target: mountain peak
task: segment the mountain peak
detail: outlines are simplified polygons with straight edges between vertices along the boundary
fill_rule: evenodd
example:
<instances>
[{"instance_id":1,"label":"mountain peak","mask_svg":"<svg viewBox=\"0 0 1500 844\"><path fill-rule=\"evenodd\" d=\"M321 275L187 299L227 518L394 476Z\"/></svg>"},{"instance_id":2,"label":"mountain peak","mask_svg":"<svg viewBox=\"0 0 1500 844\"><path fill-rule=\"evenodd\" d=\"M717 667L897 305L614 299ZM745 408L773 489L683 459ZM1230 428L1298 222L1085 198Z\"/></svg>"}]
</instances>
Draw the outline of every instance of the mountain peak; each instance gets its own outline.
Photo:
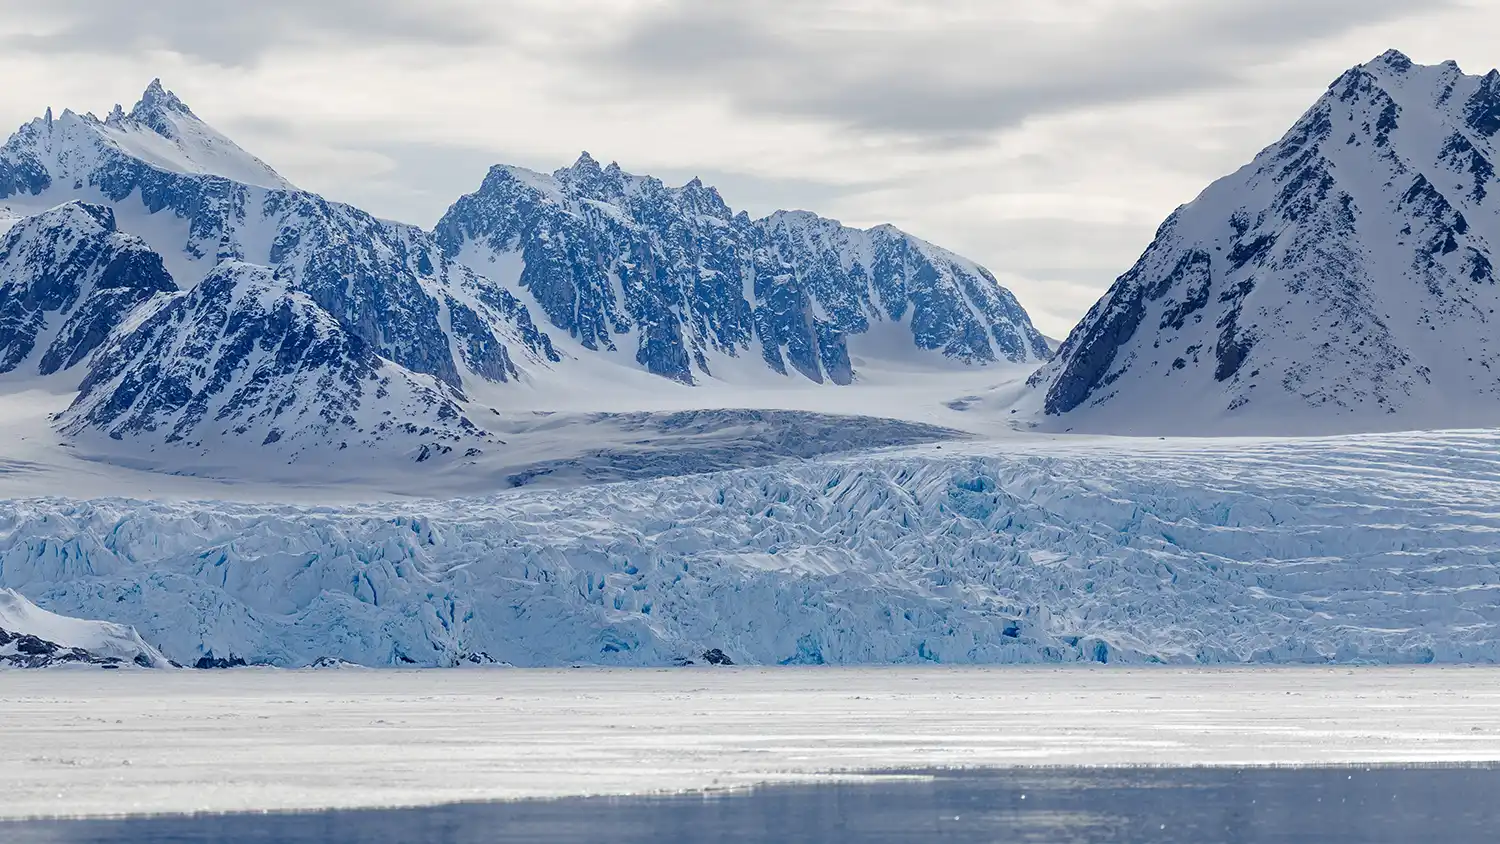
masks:
<instances>
[{"instance_id":1,"label":"mountain peak","mask_svg":"<svg viewBox=\"0 0 1500 844\"><path fill-rule=\"evenodd\" d=\"M1455 64L1418 65L1400 51L1391 50L1344 73L1277 143L1173 213L1135 265L1121 275L1032 383L1047 386L1043 410L1066 429L1106 433L1206 435L1344 433L1405 428L1490 426L1500 417L1500 349L1490 326L1500 297L1496 291L1493 247L1500 223L1494 200L1500 143L1500 75L1464 76Z\"/></svg>"},{"instance_id":2,"label":"mountain peak","mask_svg":"<svg viewBox=\"0 0 1500 844\"><path fill-rule=\"evenodd\" d=\"M96 226L105 233L112 233L118 230L115 216L112 207L78 200L71 200L35 216L34 220L48 225L71 224L81 223L87 226Z\"/></svg>"},{"instance_id":3,"label":"mountain peak","mask_svg":"<svg viewBox=\"0 0 1500 844\"><path fill-rule=\"evenodd\" d=\"M609 202L616 201L625 189L625 176L618 166L612 166L606 170L585 150L572 166L556 171L553 175L558 183L570 186L589 198Z\"/></svg>"},{"instance_id":4,"label":"mountain peak","mask_svg":"<svg viewBox=\"0 0 1500 844\"><path fill-rule=\"evenodd\" d=\"M35 189L53 178L67 183L80 180L88 168L101 166L105 158L120 154L160 170L192 175L208 175L272 189L289 189L295 187L265 164L199 118L180 98L164 87L160 79L153 79L129 113L117 103L102 122L90 114L79 117L66 109L57 121L73 139L95 133L103 145L97 148L101 157L83 157L72 154L54 159L55 152L13 152L31 158L29 186ZM51 128L54 119L50 107L45 118L6 142L7 148L38 144ZM82 128L72 125L77 120L84 122Z\"/></svg>"},{"instance_id":5,"label":"mountain peak","mask_svg":"<svg viewBox=\"0 0 1500 844\"><path fill-rule=\"evenodd\" d=\"M147 116L165 111L186 115L193 115L191 109L173 92L164 88L160 79L152 79L129 116L138 120L144 120Z\"/></svg>"},{"instance_id":6,"label":"mountain peak","mask_svg":"<svg viewBox=\"0 0 1500 844\"><path fill-rule=\"evenodd\" d=\"M1397 49L1388 49L1368 64L1383 66L1398 73L1402 73L1412 68L1413 62L1407 55Z\"/></svg>"}]
</instances>

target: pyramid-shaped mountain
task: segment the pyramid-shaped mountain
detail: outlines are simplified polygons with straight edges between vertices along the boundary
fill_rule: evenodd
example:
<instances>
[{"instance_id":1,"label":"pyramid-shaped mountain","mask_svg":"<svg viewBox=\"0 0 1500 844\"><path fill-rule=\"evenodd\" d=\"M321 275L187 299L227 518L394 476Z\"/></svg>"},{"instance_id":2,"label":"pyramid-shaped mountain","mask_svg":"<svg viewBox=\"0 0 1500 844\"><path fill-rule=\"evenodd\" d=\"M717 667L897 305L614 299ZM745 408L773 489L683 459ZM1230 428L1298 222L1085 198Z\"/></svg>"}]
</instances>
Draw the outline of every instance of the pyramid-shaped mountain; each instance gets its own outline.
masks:
<instances>
[{"instance_id":1,"label":"pyramid-shaped mountain","mask_svg":"<svg viewBox=\"0 0 1500 844\"><path fill-rule=\"evenodd\" d=\"M1493 166L1500 147L1500 72L1467 76L1452 62L1424 67L1394 50L1342 74L1283 138L1168 217L1139 261L1098 302L1031 383L1044 393L1043 424L1051 428L1149 434L1294 434L1500 424L1500 287L1495 283L1493 244L1500 241L1500 189Z\"/></svg>"}]
</instances>

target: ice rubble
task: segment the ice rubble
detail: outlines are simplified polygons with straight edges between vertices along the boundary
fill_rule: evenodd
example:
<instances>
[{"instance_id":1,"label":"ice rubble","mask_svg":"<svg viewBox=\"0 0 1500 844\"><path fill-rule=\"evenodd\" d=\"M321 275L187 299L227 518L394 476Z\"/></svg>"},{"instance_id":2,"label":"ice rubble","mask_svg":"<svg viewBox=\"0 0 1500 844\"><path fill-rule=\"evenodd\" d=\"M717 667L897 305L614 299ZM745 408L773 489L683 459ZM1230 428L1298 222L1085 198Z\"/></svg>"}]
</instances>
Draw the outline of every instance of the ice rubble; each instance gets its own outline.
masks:
<instances>
[{"instance_id":1,"label":"ice rubble","mask_svg":"<svg viewBox=\"0 0 1500 844\"><path fill-rule=\"evenodd\" d=\"M50 499L11 502L0 514L0 580L53 611L131 624L169 657L189 664L208 654L296 667L326 656L369 665L441 666L479 658L525 665L662 665L718 647L738 663L1273 662L1489 662L1500 656L1500 513L1500 433L1459 432L1259 442L1157 441L999 450L995 443L923 448L795 465L464 500L339 507Z\"/></svg>"}]
</instances>

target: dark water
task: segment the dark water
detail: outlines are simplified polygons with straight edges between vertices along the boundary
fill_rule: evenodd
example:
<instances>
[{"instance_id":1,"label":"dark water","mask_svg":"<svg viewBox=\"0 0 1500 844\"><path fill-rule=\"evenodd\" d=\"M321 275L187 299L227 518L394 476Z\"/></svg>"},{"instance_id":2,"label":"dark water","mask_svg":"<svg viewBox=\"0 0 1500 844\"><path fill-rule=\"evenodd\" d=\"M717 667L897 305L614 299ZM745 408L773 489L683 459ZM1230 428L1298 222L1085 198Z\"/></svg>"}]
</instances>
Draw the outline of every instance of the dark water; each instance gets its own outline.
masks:
<instances>
[{"instance_id":1,"label":"dark water","mask_svg":"<svg viewBox=\"0 0 1500 844\"><path fill-rule=\"evenodd\" d=\"M1147 842L1170 844L1257 844L1261 842L1493 844L1500 841L1500 767L1427 767L1230 769L1043 769L936 772L925 781L890 779L849 783L766 787L746 792L649 798L599 798L459 805L419 809L98 821L0 823L0 843L111 842L166 844L193 842L300 842L323 844L406 842L473 844L484 842L650 842L654 844L753 842Z\"/></svg>"}]
</instances>

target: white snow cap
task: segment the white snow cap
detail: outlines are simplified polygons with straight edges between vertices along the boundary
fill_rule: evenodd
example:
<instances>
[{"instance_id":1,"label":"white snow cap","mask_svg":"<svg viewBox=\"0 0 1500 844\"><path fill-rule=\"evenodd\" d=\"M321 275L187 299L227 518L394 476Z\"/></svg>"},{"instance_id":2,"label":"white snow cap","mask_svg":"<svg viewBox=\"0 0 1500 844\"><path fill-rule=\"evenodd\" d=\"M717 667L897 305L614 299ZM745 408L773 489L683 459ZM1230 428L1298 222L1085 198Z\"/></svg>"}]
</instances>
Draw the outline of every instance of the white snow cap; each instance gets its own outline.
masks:
<instances>
[{"instance_id":1,"label":"white snow cap","mask_svg":"<svg viewBox=\"0 0 1500 844\"><path fill-rule=\"evenodd\" d=\"M228 138L204 122L174 93L164 87L159 79L154 79L144 91L140 100L127 115L117 106L101 126L104 134L122 152L167 170L196 175L216 175L253 185L275 189L296 189L293 185L262 161L241 148Z\"/></svg>"}]
</instances>

